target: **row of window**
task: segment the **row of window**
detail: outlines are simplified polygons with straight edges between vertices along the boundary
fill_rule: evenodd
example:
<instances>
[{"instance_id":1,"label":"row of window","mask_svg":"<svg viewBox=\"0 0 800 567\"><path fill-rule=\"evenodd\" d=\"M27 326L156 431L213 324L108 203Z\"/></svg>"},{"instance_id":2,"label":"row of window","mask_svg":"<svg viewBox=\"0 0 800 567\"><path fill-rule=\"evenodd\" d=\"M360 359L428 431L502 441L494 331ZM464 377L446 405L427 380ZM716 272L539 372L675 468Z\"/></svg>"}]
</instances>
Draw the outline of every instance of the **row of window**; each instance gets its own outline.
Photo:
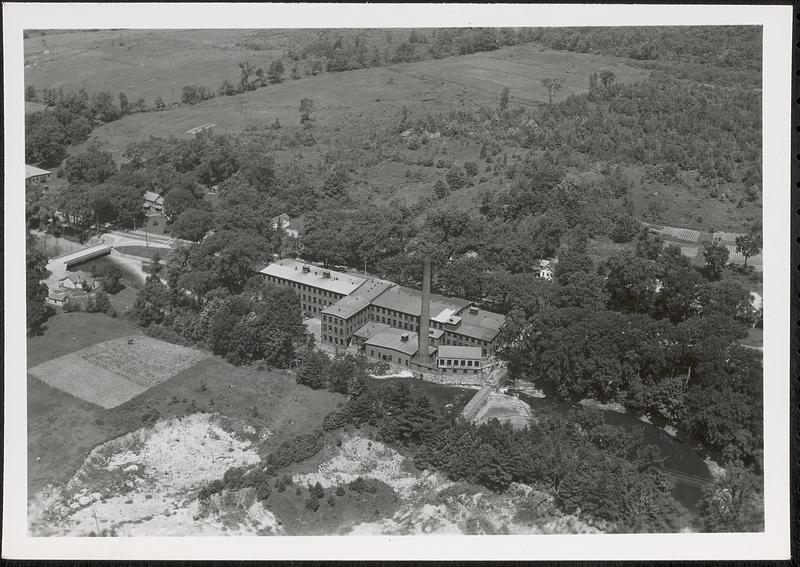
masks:
<instances>
[{"instance_id":1,"label":"row of window","mask_svg":"<svg viewBox=\"0 0 800 567\"><path fill-rule=\"evenodd\" d=\"M347 346L346 339L337 338L332 336L323 334L322 337L322 341L330 343L336 345L343 346Z\"/></svg>"},{"instance_id":2,"label":"row of window","mask_svg":"<svg viewBox=\"0 0 800 567\"><path fill-rule=\"evenodd\" d=\"M438 366L447 366L476 367L480 367L480 361L476 360L454 359L438 359Z\"/></svg>"}]
</instances>

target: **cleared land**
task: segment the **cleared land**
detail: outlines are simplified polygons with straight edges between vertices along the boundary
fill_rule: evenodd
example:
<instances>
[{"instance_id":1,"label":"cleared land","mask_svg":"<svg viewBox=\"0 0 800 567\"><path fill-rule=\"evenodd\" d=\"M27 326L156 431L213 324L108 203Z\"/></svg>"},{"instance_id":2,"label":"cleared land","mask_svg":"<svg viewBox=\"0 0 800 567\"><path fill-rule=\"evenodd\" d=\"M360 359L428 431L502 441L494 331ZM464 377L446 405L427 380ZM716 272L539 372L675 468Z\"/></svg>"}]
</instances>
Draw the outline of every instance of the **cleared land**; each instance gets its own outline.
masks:
<instances>
[{"instance_id":1,"label":"cleared land","mask_svg":"<svg viewBox=\"0 0 800 567\"><path fill-rule=\"evenodd\" d=\"M65 481L76 471L92 448L111 439L135 430L154 420L181 416L198 411L208 410L236 419L245 419L255 426L268 427L281 439L320 427L323 418L343 397L324 391L316 391L297 384L287 372L235 367L215 357L211 357L112 409L104 409L49 386L28 372L28 460L29 490L34 491L51 482ZM28 342L28 365L35 365L115 337L126 337L137 331L124 321L97 314L71 313L56 315L48 321L48 329L44 336L31 338Z\"/></svg>"},{"instance_id":2,"label":"cleared land","mask_svg":"<svg viewBox=\"0 0 800 567\"><path fill-rule=\"evenodd\" d=\"M151 136L186 136L186 131L199 125L211 122L216 124L215 131L236 134L255 125L267 126L278 118L283 125L297 125L299 118L297 107L303 97L313 97L316 122L314 134L321 130L329 130L345 145L358 146L364 132L386 125L388 119L393 121L402 106L407 106L415 115L424 116L426 112L444 112L456 109L464 102L496 105L503 86L509 85L512 104L539 104L547 101L547 93L540 83L543 78L559 78L565 84L558 98L588 90L588 76L592 71L612 69L622 81L630 81L645 77L648 72L626 65L624 59L550 50L532 45L497 50L490 55L479 54L306 77L231 97L219 97L193 106L183 105L160 112L132 115L94 130L92 136L118 155L127 144ZM231 61L232 73L237 71L235 57ZM33 78L25 78L27 83L34 83ZM509 73L507 82L499 81ZM212 84L209 79L202 84Z\"/></svg>"},{"instance_id":3,"label":"cleared land","mask_svg":"<svg viewBox=\"0 0 800 567\"><path fill-rule=\"evenodd\" d=\"M151 105L156 97L161 97L167 104L180 101L182 86L189 84L204 84L215 90L225 80L238 81L238 61L248 58L255 67L261 66L266 69L271 61L281 57L284 51L278 47L257 52L235 44L247 34L247 30L120 30L54 34L25 38L24 45L26 85L33 85L38 88L63 86L77 89L83 87L92 92L107 90L115 96L120 91L125 92L132 103L141 96ZM274 30L276 45L286 32Z\"/></svg>"},{"instance_id":4,"label":"cleared land","mask_svg":"<svg viewBox=\"0 0 800 567\"><path fill-rule=\"evenodd\" d=\"M203 360L208 356L197 350L168 343L153 338L131 335L131 336L100 343L37 365L29 370L32 375L49 385L81 399L108 409L117 406Z\"/></svg>"}]
</instances>

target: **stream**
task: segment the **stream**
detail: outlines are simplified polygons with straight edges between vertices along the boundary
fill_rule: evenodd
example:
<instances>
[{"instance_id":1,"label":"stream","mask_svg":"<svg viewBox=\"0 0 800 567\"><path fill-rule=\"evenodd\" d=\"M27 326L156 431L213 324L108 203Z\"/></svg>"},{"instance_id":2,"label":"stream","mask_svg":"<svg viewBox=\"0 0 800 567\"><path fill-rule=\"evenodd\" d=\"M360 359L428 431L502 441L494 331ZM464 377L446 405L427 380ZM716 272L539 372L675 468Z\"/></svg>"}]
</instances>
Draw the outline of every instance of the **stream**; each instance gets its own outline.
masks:
<instances>
[{"instance_id":1,"label":"stream","mask_svg":"<svg viewBox=\"0 0 800 567\"><path fill-rule=\"evenodd\" d=\"M703 459L689 447L656 426L642 421L631 415L608 410L601 410L607 423L624 427L629 430L640 428L644 435L644 444L651 444L657 446L665 458L664 467L677 475L673 497L693 515L697 514L699 501L702 495L702 489L694 480L712 480L709 469ZM468 389L431 383L414 378L370 379L382 384L408 384L412 392L425 395L438 407L452 402L455 411L460 411L477 391ZM568 419L574 419L574 413L581 407L568 401L560 401L549 398L536 398L514 390L509 390L531 407L534 414L546 412L563 416Z\"/></svg>"}]
</instances>

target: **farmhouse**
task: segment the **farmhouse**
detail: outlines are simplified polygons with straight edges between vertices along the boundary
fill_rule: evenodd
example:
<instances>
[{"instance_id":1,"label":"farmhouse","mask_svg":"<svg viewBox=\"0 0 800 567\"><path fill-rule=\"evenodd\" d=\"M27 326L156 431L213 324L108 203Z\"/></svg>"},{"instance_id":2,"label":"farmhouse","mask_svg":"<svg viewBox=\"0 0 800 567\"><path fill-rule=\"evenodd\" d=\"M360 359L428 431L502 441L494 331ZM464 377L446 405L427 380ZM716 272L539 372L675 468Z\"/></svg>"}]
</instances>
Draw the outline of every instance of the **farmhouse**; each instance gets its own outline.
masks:
<instances>
[{"instance_id":1,"label":"farmhouse","mask_svg":"<svg viewBox=\"0 0 800 567\"><path fill-rule=\"evenodd\" d=\"M78 274L71 274L62 278L58 282L60 288L72 290L79 289L83 289L84 284L88 284L91 290L97 289L100 285L99 281L95 280L82 280Z\"/></svg>"},{"instance_id":2,"label":"farmhouse","mask_svg":"<svg viewBox=\"0 0 800 567\"><path fill-rule=\"evenodd\" d=\"M272 227L273 229L277 230L281 229L285 231L287 235L296 238L299 236L299 228L295 222L294 224L286 212L276 216L271 219Z\"/></svg>"},{"instance_id":3,"label":"farmhouse","mask_svg":"<svg viewBox=\"0 0 800 567\"><path fill-rule=\"evenodd\" d=\"M163 213L163 208L164 200L162 196L156 193L149 191L144 193L143 208L147 214L159 214Z\"/></svg>"}]
</instances>

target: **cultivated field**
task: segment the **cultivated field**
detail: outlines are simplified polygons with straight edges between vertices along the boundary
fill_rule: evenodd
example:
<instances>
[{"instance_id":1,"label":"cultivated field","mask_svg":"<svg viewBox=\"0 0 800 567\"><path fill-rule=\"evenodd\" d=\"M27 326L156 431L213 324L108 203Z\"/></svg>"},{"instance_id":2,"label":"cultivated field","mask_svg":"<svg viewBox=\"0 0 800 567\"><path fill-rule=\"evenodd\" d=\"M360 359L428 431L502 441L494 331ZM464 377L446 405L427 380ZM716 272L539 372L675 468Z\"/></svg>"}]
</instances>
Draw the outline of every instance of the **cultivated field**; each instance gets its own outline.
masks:
<instances>
[{"instance_id":1,"label":"cultivated field","mask_svg":"<svg viewBox=\"0 0 800 567\"><path fill-rule=\"evenodd\" d=\"M150 338L134 335L100 343L37 365L29 370L32 375L49 385L81 399L108 409L119 405L150 388L165 381L180 372L189 368L207 357L203 352Z\"/></svg>"},{"instance_id":2,"label":"cultivated field","mask_svg":"<svg viewBox=\"0 0 800 567\"><path fill-rule=\"evenodd\" d=\"M156 420L182 416L193 412L206 410L261 427L268 427L281 439L320 427L323 418L343 397L329 392L312 390L298 384L287 372L235 367L216 357L211 357L201 364L196 364L112 409L106 409L73 396L46 384L29 372L27 381L28 455L29 491L35 491L49 483L66 480L74 474L92 448L111 439L124 435ZM29 368L88 347L136 333L137 329L124 321L99 314L65 313L48 319L46 335L28 339L28 360ZM157 340L165 349L174 346ZM146 337L136 336L135 344Z\"/></svg>"}]
</instances>

